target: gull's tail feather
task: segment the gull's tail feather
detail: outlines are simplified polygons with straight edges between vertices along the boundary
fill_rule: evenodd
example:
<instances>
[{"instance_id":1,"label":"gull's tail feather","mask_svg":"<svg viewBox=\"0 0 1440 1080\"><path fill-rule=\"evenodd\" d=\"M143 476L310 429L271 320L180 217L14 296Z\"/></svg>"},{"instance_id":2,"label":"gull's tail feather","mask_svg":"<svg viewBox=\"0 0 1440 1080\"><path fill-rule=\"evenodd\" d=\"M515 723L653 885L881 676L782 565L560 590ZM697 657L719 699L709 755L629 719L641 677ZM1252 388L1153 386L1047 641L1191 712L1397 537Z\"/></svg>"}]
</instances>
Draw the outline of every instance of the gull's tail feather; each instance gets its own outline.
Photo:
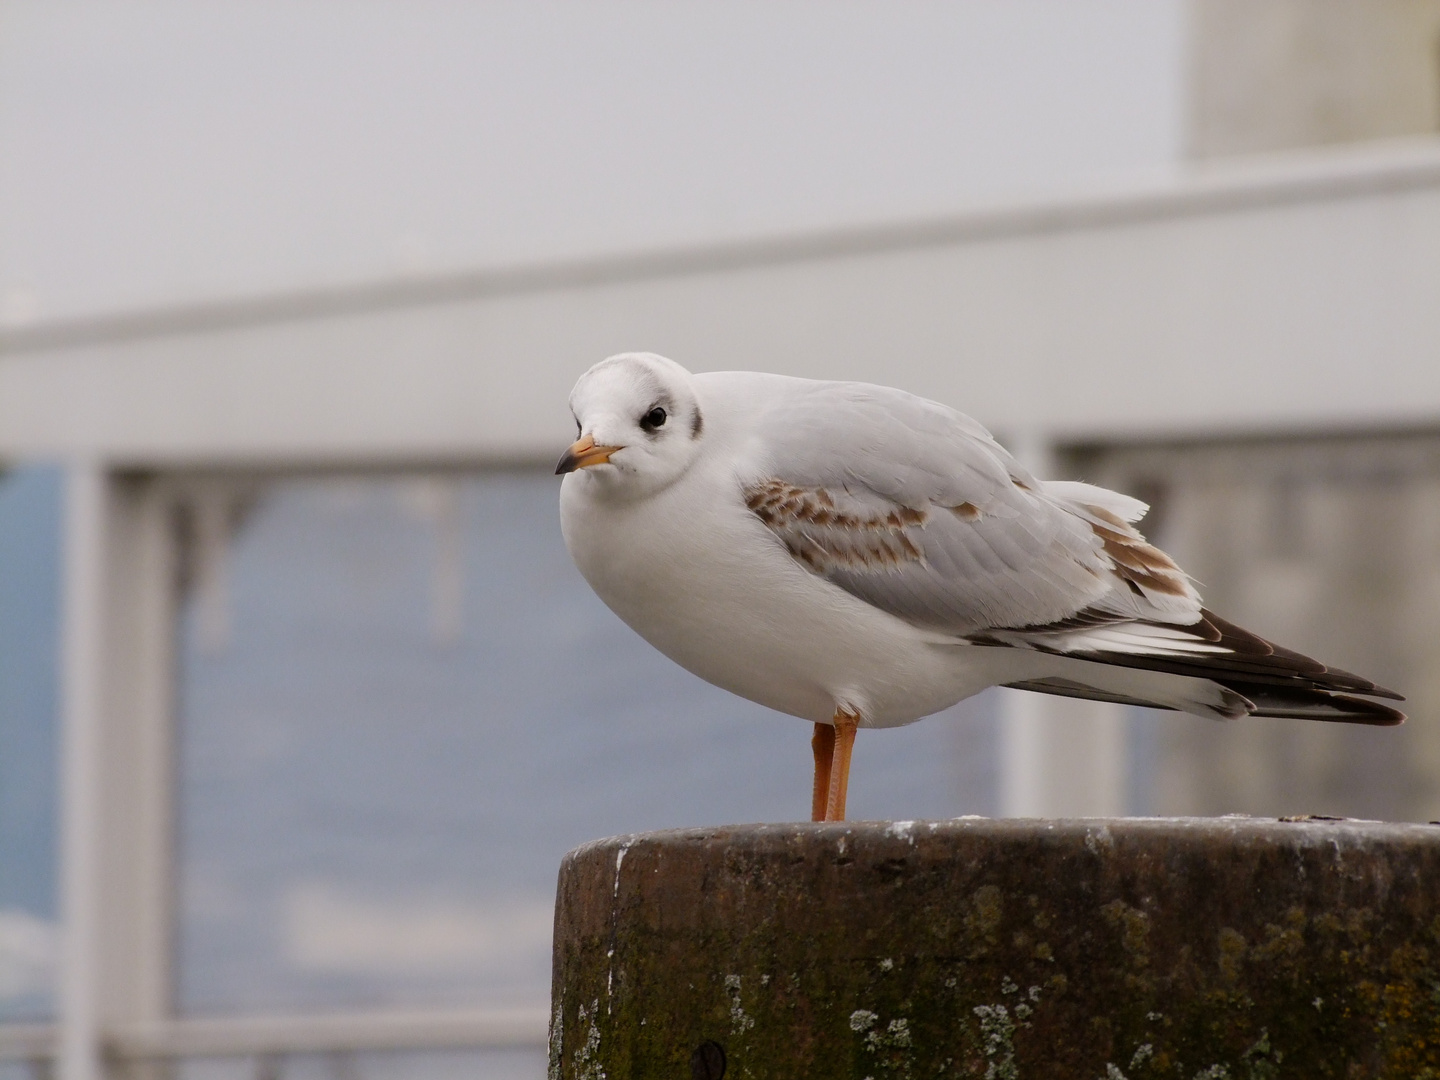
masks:
<instances>
[{"instance_id":1,"label":"gull's tail feather","mask_svg":"<svg viewBox=\"0 0 1440 1080\"><path fill-rule=\"evenodd\" d=\"M1401 695L1354 674L1327 666L1298 652L1280 647L1202 609L1200 621L1189 626L1131 623L1097 629L1081 624L1068 633L1046 626L1005 632L1004 644L1031 648L1087 663L1083 679L1067 668L1066 677L1027 680L1008 685L1040 692L1231 717L1245 715L1299 718L1387 726L1403 723L1404 713L1368 698L1404 700ZM1170 675L1192 687L1195 681L1205 681L1225 691L1218 702L1136 693L1134 680L1108 676L1105 668ZM1153 635L1137 631L1153 628Z\"/></svg>"},{"instance_id":2,"label":"gull's tail feather","mask_svg":"<svg viewBox=\"0 0 1440 1080\"><path fill-rule=\"evenodd\" d=\"M1251 715L1344 722L1383 726L1392 726L1405 722L1405 714L1384 704L1354 695L1322 689L1278 688L1271 686L1252 686L1239 682L1224 682L1226 687L1252 701L1255 706Z\"/></svg>"}]
</instances>

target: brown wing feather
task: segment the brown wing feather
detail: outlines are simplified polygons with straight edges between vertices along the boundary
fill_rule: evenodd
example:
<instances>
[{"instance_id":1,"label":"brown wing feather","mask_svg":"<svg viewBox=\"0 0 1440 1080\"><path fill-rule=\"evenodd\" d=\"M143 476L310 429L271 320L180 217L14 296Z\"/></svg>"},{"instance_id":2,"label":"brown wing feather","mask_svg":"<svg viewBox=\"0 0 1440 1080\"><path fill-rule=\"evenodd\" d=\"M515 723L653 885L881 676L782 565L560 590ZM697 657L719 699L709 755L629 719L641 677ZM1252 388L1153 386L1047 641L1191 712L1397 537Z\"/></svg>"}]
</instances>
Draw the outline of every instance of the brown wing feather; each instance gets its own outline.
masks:
<instances>
[{"instance_id":1,"label":"brown wing feather","mask_svg":"<svg viewBox=\"0 0 1440 1080\"><path fill-rule=\"evenodd\" d=\"M927 513L897 504L883 512L849 513L837 509L834 497L823 487L801 487L776 479L766 479L743 489L747 507L783 541L792 555L820 574L836 569L879 569L922 560L922 553L904 530L925 523Z\"/></svg>"}]
</instances>

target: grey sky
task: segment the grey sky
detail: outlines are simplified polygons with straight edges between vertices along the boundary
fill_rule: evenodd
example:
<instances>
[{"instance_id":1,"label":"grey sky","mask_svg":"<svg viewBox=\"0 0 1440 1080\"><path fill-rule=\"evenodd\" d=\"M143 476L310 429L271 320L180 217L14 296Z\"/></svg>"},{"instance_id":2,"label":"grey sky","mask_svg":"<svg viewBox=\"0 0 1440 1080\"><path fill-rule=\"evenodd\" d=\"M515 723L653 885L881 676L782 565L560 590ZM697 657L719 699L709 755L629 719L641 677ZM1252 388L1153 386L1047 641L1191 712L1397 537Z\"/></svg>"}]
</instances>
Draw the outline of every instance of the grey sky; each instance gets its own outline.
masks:
<instances>
[{"instance_id":1,"label":"grey sky","mask_svg":"<svg viewBox=\"0 0 1440 1080\"><path fill-rule=\"evenodd\" d=\"M706 2L341 3L336 0L246 4L169 0L140 4L6 0L0 12L0 316L11 322L385 276L951 211L971 203L1115 182L1173 166L1180 148L1181 0L970 0L956 3Z\"/></svg>"}]
</instances>

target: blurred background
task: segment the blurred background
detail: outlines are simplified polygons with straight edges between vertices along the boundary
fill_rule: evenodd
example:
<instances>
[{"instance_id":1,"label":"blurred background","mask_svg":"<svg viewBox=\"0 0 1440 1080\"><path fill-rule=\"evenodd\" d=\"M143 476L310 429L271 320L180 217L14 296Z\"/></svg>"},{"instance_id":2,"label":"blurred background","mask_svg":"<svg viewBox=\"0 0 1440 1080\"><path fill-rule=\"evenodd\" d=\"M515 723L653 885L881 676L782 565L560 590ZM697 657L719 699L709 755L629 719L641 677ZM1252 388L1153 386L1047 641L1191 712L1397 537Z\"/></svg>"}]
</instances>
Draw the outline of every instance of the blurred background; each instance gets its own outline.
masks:
<instances>
[{"instance_id":1,"label":"blurred background","mask_svg":"<svg viewBox=\"0 0 1440 1080\"><path fill-rule=\"evenodd\" d=\"M1324 814L1427 822L1440 810L1440 0L967 0L948 3L770 2L66 3L0 1L0 1073L78 1080L118 1077L539 1077L544 1073L551 903L559 858L578 843L617 831L807 817L810 728L710 688L649 649L598 602L572 568L559 536L553 461L572 436L565 395L580 371L613 351L650 348L698 370L733 367L887 382L974 414L1035 469L1118 487L1152 503L1146 533L1175 554L1226 618L1406 693L1411 723L1392 731L1263 719L1230 723L994 691L909 728L860 736L849 809L858 818L1014 814Z\"/></svg>"}]
</instances>

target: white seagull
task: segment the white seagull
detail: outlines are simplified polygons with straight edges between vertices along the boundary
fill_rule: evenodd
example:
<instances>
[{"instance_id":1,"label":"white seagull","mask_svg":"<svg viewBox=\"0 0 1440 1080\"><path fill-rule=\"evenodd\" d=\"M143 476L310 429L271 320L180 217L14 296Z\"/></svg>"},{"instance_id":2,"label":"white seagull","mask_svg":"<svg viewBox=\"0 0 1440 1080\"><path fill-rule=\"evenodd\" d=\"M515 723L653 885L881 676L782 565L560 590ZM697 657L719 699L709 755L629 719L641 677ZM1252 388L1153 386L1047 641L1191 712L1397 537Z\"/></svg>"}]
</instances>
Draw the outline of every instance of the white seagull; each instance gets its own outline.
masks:
<instances>
[{"instance_id":1,"label":"white seagull","mask_svg":"<svg viewBox=\"0 0 1440 1080\"><path fill-rule=\"evenodd\" d=\"M1355 694L1400 699L1393 691L1270 643L1208 612L1186 574L1133 526L1149 508L1139 500L1085 483L1037 480L974 420L946 406L888 387L735 371L694 374L661 355L630 352L603 360L580 377L569 399L579 436L557 465L563 538L581 573L606 604L653 646L691 672L740 696L814 722L814 820L843 820L855 729L906 725L994 685L1230 718L1252 714L1386 725L1402 723L1404 714Z\"/></svg>"}]
</instances>

